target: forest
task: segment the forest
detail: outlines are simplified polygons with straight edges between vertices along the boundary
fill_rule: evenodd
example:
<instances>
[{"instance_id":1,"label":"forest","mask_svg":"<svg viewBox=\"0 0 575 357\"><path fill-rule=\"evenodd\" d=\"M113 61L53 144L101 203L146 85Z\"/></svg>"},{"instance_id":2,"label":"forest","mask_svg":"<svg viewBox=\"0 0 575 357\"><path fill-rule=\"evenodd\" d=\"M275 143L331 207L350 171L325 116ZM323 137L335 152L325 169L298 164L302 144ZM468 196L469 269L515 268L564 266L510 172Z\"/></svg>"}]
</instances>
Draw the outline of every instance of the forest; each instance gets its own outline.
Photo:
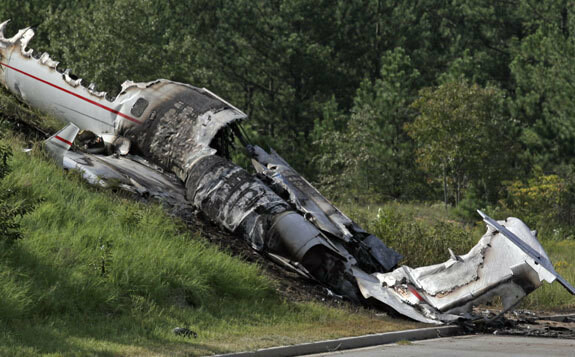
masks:
<instances>
[{"instance_id":1,"label":"forest","mask_svg":"<svg viewBox=\"0 0 575 357\"><path fill-rule=\"evenodd\" d=\"M144 81L166 78L208 88L247 113L251 117L245 128L253 142L273 148L332 199L361 205L391 201L443 202L464 217L472 217L475 208L513 213L532 225L569 227L574 220L575 188L573 161L575 150L575 72L571 64L575 54L575 4L566 0L452 0L389 1L383 0L263 0L207 1L98 0L90 1L58 0L5 0L0 3L1 18L12 19L8 33L33 25L38 31L30 47L40 52L46 51L80 77L115 96L124 80Z\"/></svg>"}]
</instances>

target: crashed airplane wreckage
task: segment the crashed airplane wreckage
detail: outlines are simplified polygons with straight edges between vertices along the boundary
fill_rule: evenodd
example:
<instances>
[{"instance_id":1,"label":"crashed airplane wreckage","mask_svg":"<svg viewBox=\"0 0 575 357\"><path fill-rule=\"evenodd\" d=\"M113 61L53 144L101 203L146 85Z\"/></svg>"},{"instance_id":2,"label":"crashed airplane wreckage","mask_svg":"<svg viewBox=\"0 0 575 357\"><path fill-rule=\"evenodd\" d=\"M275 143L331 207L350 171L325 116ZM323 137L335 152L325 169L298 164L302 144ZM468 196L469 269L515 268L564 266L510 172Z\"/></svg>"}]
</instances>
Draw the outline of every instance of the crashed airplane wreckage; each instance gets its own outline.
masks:
<instances>
[{"instance_id":1,"label":"crashed airplane wreckage","mask_svg":"<svg viewBox=\"0 0 575 357\"><path fill-rule=\"evenodd\" d=\"M335 292L357 302L377 301L410 318L427 323L442 323L470 317L471 307L500 295L505 309L509 309L546 281L550 283L557 280L574 295L575 289L556 272L534 233L520 219L510 218L498 222L480 213L488 227L487 232L467 255L452 256L446 263L412 269L404 266L395 268L402 257L376 237L363 230L328 201L272 149L270 153L247 143L238 123L247 118L243 112L208 90L166 80L158 80L147 83L125 82L119 95L112 100L106 99L106 93L96 91L93 85L83 86L82 81L67 70L61 70L47 53L39 54L26 47L35 33L31 28L21 30L11 38L4 38L5 22L0 25L0 80L7 89L23 101L69 124L45 142L45 147L63 168L80 170L91 183L103 185L113 182L128 190L157 197L169 202L183 202L201 211L212 220L247 241L254 249L275 261L325 285ZM245 145L258 174L254 176L227 159L229 144L235 136ZM74 141L85 143L85 150L79 150Z\"/></svg>"}]
</instances>

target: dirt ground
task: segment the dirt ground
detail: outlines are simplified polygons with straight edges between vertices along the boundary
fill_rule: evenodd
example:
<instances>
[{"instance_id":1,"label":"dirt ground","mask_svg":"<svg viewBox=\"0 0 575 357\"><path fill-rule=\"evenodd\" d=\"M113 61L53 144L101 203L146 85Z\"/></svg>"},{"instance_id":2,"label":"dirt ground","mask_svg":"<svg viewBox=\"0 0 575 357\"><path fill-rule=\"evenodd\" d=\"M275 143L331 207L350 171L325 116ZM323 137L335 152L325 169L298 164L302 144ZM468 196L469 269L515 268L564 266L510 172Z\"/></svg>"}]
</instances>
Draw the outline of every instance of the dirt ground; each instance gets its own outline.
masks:
<instances>
[{"instance_id":1,"label":"dirt ground","mask_svg":"<svg viewBox=\"0 0 575 357\"><path fill-rule=\"evenodd\" d=\"M482 320L478 320L474 323L465 324L471 332L478 333L476 332L498 335L506 335L571 339L575 339L575 314L559 314L551 312L536 312L525 310L514 310L499 316L500 312L496 310L483 310L475 309L474 312L476 316L484 318Z\"/></svg>"},{"instance_id":2,"label":"dirt ground","mask_svg":"<svg viewBox=\"0 0 575 357\"><path fill-rule=\"evenodd\" d=\"M201 212L197 212L185 214L180 211L177 215L185 221L191 231L197 233L222 250L227 252L234 256L251 263L259 265L263 271L273 282L277 292L281 297L287 301L296 302L303 302L314 301L332 306L343 307L356 307L352 303L334 294L326 288L311 280L303 277L296 273L288 270L261 255L249 246L247 242L206 219Z\"/></svg>"}]
</instances>

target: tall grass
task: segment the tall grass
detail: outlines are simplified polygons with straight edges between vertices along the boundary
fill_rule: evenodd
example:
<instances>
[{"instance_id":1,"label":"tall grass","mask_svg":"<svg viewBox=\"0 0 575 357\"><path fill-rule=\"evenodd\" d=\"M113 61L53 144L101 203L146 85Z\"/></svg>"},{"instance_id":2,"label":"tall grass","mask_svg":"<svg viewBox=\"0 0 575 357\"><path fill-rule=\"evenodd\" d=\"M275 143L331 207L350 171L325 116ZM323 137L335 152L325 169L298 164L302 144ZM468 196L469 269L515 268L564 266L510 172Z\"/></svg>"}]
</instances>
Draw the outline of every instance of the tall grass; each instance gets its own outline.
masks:
<instances>
[{"instance_id":1,"label":"tall grass","mask_svg":"<svg viewBox=\"0 0 575 357\"><path fill-rule=\"evenodd\" d=\"M4 253L2 261L5 265L20 273L7 278L28 284L30 297L38 303L18 308L30 314L60 312L117 311L131 305L137 297L149 298L158 304L179 297L189 306L202 306L218 297L228 297L243 300L256 300L269 296L273 291L256 266L245 264L217 251L196 237L191 237L168 217L159 206L139 204L86 186L75 174L67 174L38 157L17 153L13 165L14 173L5 178L5 186L20 188L29 199L43 198L34 211L24 216L21 222L25 238ZM32 273L42 271L41 277Z\"/></svg>"},{"instance_id":2,"label":"tall grass","mask_svg":"<svg viewBox=\"0 0 575 357\"><path fill-rule=\"evenodd\" d=\"M552 284L545 284L527 297L523 304L524 307L543 310L547 309L552 310L572 310L575 306L575 297L567 292L559 283L555 282ZM553 236L542 241L544 247L554 265L557 272L573 285L575 284L575 240L571 239L567 240L556 240Z\"/></svg>"},{"instance_id":3,"label":"tall grass","mask_svg":"<svg viewBox=\"0 0 575 357\"><path fill-rule=\"evenodd\" d=\"M449 259L449 249L453 250L455 254L464 254L475 244L483 232L478 231L473 225L463 223L454 219L454 215L446 211L442 205L415 204L391 202L385 204L366 207L348 206L343 207L352 217L371 233L375 234L389 246L402 254L405 258L399 263L414 267L439 263Z\"/></svg>"}]
</instances>

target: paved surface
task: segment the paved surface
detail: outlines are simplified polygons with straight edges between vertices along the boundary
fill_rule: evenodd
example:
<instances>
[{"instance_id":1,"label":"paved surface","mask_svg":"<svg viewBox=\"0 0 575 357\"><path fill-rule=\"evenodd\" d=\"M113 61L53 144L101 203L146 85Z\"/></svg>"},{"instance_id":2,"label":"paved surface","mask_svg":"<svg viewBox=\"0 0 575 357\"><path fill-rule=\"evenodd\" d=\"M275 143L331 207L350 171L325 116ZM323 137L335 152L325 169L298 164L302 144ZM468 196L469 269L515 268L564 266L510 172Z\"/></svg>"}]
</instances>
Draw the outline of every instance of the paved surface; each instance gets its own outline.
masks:
<instances>
[{"instance_id":1,"label":"paved surface","mask_svg":"<svg viewBox=\"0 0 575 357\"><path fill-rule=\"evenodd\" d=\"M575 340L565 339L532 337L481 335L472 335L411 342L404 344L385 345L338 352L317 354L312 356L335 356L339 357L348 356L366 357L385 356L399 356L403 357L416 356L486 356L494 357L499 356L562 356L575 357Z\"/></svg>"}]
</instances>

